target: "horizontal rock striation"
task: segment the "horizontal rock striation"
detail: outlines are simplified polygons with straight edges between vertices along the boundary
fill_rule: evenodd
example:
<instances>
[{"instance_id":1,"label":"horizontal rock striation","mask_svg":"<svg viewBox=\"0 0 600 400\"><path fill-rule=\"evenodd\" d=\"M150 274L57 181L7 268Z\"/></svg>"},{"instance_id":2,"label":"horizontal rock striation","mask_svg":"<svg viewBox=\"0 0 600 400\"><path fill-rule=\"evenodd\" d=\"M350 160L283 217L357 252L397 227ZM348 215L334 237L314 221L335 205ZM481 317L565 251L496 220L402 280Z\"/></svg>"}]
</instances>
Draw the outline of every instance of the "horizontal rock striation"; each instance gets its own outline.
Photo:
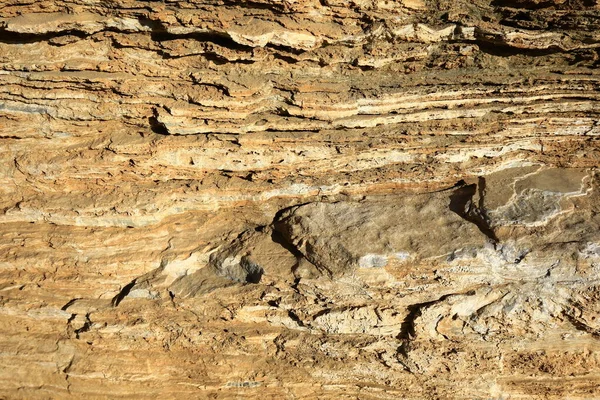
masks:
<instances>
[{"instance_id":1,"label":"horizontal rock striation","mask_svg":"<svg viewBox=\"0 0 600 400\"><path fill-rule=\"evenodd\" d=\"M0 0L0 398L153 398L426 399L594 399L600 397L600 230L600 141L600 4L593 0L434 1L430 0L282 1Z\"/></svg>"}]
</instances>

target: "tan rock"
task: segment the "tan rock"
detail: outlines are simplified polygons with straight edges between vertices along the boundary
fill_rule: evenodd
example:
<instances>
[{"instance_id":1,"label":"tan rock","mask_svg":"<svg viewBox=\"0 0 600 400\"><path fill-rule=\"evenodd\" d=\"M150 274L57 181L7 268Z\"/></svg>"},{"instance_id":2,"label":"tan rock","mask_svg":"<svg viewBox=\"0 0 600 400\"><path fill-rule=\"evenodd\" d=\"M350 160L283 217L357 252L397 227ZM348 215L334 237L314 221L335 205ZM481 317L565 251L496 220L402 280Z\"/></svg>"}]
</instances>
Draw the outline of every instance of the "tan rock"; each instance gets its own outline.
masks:
<instances>
[{"instance_id":1,"label":"tan rock","mask_svg":"<svg viewBox=\"0 0 600 400\"><path fill-rule=\"evenodd\" d=\"M13 399L107 398L422 399L600 399L600 295L599 98L600 7L593 1L546 1L296 0L149 2L137 0L93 1L18 1L0 0L0 398Z\"/></svg>"}]
</instances>

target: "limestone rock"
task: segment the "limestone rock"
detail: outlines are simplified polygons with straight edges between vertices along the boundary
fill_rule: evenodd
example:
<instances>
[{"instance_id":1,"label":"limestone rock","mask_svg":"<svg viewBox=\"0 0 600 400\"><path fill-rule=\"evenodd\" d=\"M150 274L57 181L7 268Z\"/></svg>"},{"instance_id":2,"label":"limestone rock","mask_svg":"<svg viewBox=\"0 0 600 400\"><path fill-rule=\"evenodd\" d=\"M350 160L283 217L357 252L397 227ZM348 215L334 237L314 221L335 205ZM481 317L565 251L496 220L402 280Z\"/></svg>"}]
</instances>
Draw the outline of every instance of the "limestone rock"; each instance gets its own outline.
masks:
<instances>
[{"instance_id":1,"label":"limestone rock","mask_svg":"<svg viewBox=\"0 0 600 400\"><path fill-rule=\"evenodd\" d=\"M155 1L0 1L0 397L8 399L110 398L421 399L600 399L600 182L597 170L600 158L600 4L592 0L430 1L415 0Z\"/></svg>"}]
</instances>

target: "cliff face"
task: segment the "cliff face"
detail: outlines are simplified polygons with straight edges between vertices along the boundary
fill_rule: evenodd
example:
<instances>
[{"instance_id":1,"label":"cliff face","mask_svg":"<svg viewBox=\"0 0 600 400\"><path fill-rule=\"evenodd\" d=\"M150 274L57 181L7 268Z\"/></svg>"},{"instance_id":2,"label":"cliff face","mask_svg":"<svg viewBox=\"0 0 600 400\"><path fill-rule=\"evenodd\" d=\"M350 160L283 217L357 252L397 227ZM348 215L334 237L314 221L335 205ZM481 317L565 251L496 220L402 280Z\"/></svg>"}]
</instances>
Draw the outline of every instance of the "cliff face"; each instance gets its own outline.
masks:
<instances>
[{"instance_id":1,"label":"cliff face","mask_svg":"<svg viewBox=\"0 0 600 400\"><path fill-rule=\"evenodd\" d=\"M0 398L128 398L451 399L596 399L600 397L600 182L596 170L600 160L600 6L593 0L440 1L436 0L287 0L281 1L1 0L0 11Z\"/></svg>"}]
</instances>

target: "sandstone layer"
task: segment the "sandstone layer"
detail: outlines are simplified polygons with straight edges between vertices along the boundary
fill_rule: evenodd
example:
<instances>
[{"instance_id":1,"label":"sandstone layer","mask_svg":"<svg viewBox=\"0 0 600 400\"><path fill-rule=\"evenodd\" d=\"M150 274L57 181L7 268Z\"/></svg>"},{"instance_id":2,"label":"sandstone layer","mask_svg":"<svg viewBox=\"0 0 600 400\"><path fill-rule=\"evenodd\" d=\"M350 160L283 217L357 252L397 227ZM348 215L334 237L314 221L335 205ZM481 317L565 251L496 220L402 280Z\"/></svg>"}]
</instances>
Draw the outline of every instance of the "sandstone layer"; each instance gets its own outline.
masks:
<instances>
[{"instance_id":1,"label":"sandstone layer","mask_svg":"<svg viewBox=\"0 0 600 400\"><path fill-rule=\"evenodd\" d=\"M163 0L0 0L0 399L86 398L443 399L600 399L600 145L600 5L595 0L317 0Z\"/></svg>"}]
</instances>

